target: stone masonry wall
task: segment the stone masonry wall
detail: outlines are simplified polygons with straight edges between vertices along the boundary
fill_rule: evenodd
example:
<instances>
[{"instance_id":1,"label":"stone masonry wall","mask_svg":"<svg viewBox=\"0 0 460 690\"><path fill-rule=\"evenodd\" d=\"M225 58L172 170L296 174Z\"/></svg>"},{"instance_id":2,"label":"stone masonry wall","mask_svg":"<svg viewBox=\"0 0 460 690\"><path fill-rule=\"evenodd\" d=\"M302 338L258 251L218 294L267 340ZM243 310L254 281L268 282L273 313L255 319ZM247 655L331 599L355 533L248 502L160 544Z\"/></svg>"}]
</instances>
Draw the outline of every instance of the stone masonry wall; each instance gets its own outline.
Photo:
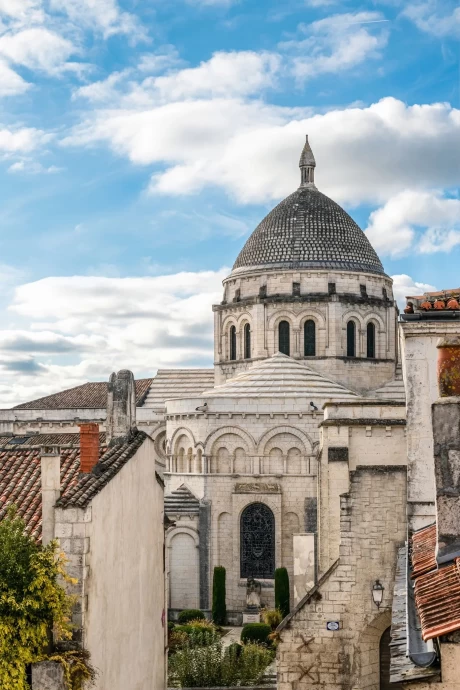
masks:
<instances>
[{"instance_id":1,"label":"stone masonry wall","mask_svg":"<svg viewBox=\"0 0 460 690\"><path fill-rule=\"evenodd\" d=\"M356 688L379 690L379 640L391 620L389 609L394 581L397 547L404 543L406 532L405 502L406 498L406 469L402 467L370 468L359 467L351 473L349 493L341 498L340 545L339 558L310 593L296 608L284 628L280 632L280 643L277 651L278 663L278 690L305 690L320 686L333 690L349 690ZM372 586L377 578L385 586L384 597L380 613L371 599ZM327 631L327 621L338 621L340 627L338 631Z\"/></svg>"}]
</instances>

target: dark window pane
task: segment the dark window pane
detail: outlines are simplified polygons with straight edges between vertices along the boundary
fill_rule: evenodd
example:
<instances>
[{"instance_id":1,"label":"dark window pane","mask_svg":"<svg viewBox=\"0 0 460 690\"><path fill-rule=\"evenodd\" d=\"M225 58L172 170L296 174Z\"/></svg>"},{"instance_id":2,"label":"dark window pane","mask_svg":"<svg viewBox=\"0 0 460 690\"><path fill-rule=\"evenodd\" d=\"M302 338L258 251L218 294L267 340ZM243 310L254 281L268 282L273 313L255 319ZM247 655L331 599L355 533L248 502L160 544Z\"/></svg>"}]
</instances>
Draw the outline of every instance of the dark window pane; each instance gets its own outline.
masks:
<instances>
[{"instance_id":1,"label":"dark window pane","mask_svg":"<svg viewBox=\"0 0 460 690\"><path fill-rule=\"evenodd\" d=\"M245 359L250 359L251 357L251 333L250 324L246 324L244 328L244 355Z\"/></svg>"},{"instance_id":2,"label":"dark window pane","mask_svg":"<svg viewBox=\"0 0 460 690\"><path fill-rule=\"evenodd\" d=\"M237 327L233 326L230 329L230 359L232 360L236 360L236 328Z\"/></svg>"},{"instance_id":3,"label":"dark window pane","mask_svg":"<svg viewBox=\"0 0 460 690\"><path fill-rule=\"evenodd\" d=\"M290 356L290 324L286 321L281 321L279 324L279 351L284 354Z\"/></svg>"},{"instance_id":4,"label":"dark window pane","mask_svg":"<svg viewBox=\"0 0 460 690\"><path fill-rule=\"evenodd\" d=\"M246 507L241 515L240 530L240 546L241 552L240 556L241 578L249 577L270 579L274 578L275 562L275 522L273 513L264 503L253 503Z\"/></svg>"},{"instance_id":5,"label":"dark window pane","mask_svg":"<svg viewBox=\"0 0 460 690\"><path fill-rule=\"evenodd\" d=\"M373 323L368 323L367 328L367 358L375 358L375 327Z\"/></svg>"},{"instance_id":6,"label":"dark window pane","mask_svg":"<svg viewBox=\"0 0 460 690\"><path fill-rule=\"evenodd\" d=\"M355 330L356 332L355 324L352 320L347 323L347 357L356 357L356 344L355 346L356 337Z\"/></svg>"},{"instance_id":7,"label":"dark window pane","mask_svg":"<svg viewBox=\"0 0 460 690\"><path fill-rule=\"evenodd\" d=\"M316 328L314 320L306 320L304 327L304 352L305 356L316 356Z\"/></svg>"}]
</instances>

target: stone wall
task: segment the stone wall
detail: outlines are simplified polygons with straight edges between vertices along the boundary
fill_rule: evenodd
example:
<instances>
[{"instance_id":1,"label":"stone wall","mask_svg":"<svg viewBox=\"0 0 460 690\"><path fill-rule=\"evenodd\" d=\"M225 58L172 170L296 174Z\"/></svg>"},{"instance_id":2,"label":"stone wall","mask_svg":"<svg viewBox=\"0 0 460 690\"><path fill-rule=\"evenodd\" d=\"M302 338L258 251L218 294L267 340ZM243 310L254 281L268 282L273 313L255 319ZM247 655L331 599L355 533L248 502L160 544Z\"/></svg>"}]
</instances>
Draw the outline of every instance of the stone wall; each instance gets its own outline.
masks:
<instances>
[{"instance_id":1,"label":"stone wall","mask_svg":"<svg viewBox=\"0 0 460 690\"><path fill-rule=\"evenodd\" d=\"M393 589L397 547L404 542L406 533L405 503L406 499L406 468L389 466L377 468L359 467L350 475L350 493L341 497L340 541L339 558L313 589L284 622L280 629L280 642L277 653L278 661L278 690L306 690L320 685L331 690L344 690L354 688L379 690L379 640L391 621L389 610ZM372 585L378 579L385 586L382 610L377 609L371 598ZM338 631L329 631L326 624L330 621L339 622Z\"/></svg>"}]
</instances>

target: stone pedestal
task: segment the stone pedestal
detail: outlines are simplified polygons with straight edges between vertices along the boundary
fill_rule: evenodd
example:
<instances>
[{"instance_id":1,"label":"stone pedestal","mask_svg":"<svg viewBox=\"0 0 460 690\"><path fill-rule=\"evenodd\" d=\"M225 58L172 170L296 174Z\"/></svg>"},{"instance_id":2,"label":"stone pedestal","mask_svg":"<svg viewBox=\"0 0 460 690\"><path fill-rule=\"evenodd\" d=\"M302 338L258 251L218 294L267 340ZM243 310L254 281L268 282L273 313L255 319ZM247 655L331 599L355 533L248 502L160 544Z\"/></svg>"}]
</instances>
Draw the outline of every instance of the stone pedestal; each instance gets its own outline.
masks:
<instances>
[{"instance_id":1,"label":"stone pedestal","mask_svg":"<svg viewBox=\"0 0 460 690\"><path fill-rule=\"evenodd\" d=\"M67 686L64 680L64 671L62 665L59 663L46 661L32 665L32 690L66 690Z\"/></svg>"},{"instance_id":2,"label":"stone pedestal","mask_svg":"<svg viewBox=\"0 0 460 690\"><path fill-rule=\"evenodd\" d=\"M243 611L243 625L247 624L248 623L260 623L260 612L257 610L252 610L246 609L248 610Z\"/></svg>"}]
</instances>

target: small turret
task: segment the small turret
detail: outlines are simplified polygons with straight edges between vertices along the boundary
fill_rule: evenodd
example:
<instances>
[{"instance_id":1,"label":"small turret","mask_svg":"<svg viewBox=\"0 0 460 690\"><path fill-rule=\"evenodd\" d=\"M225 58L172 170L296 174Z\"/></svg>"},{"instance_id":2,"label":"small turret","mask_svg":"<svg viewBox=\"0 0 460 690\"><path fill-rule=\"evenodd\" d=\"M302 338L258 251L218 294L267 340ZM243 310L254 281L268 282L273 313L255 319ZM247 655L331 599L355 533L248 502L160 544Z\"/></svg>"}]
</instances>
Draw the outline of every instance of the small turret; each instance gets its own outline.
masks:
<instances>
[{"instance_id":1,"label":"small turret","mask_svg":"<svg viewBox=\"0 0 460 690\"><path fill-rule=\"evenodd\" d=\"M311 186L315 188L314 179L314 174L316 163L313 153L308 140L308 135L306 135L306 141L300 158L299 165L301 172L301 187Z\"/></svg>"}]
</instances>

